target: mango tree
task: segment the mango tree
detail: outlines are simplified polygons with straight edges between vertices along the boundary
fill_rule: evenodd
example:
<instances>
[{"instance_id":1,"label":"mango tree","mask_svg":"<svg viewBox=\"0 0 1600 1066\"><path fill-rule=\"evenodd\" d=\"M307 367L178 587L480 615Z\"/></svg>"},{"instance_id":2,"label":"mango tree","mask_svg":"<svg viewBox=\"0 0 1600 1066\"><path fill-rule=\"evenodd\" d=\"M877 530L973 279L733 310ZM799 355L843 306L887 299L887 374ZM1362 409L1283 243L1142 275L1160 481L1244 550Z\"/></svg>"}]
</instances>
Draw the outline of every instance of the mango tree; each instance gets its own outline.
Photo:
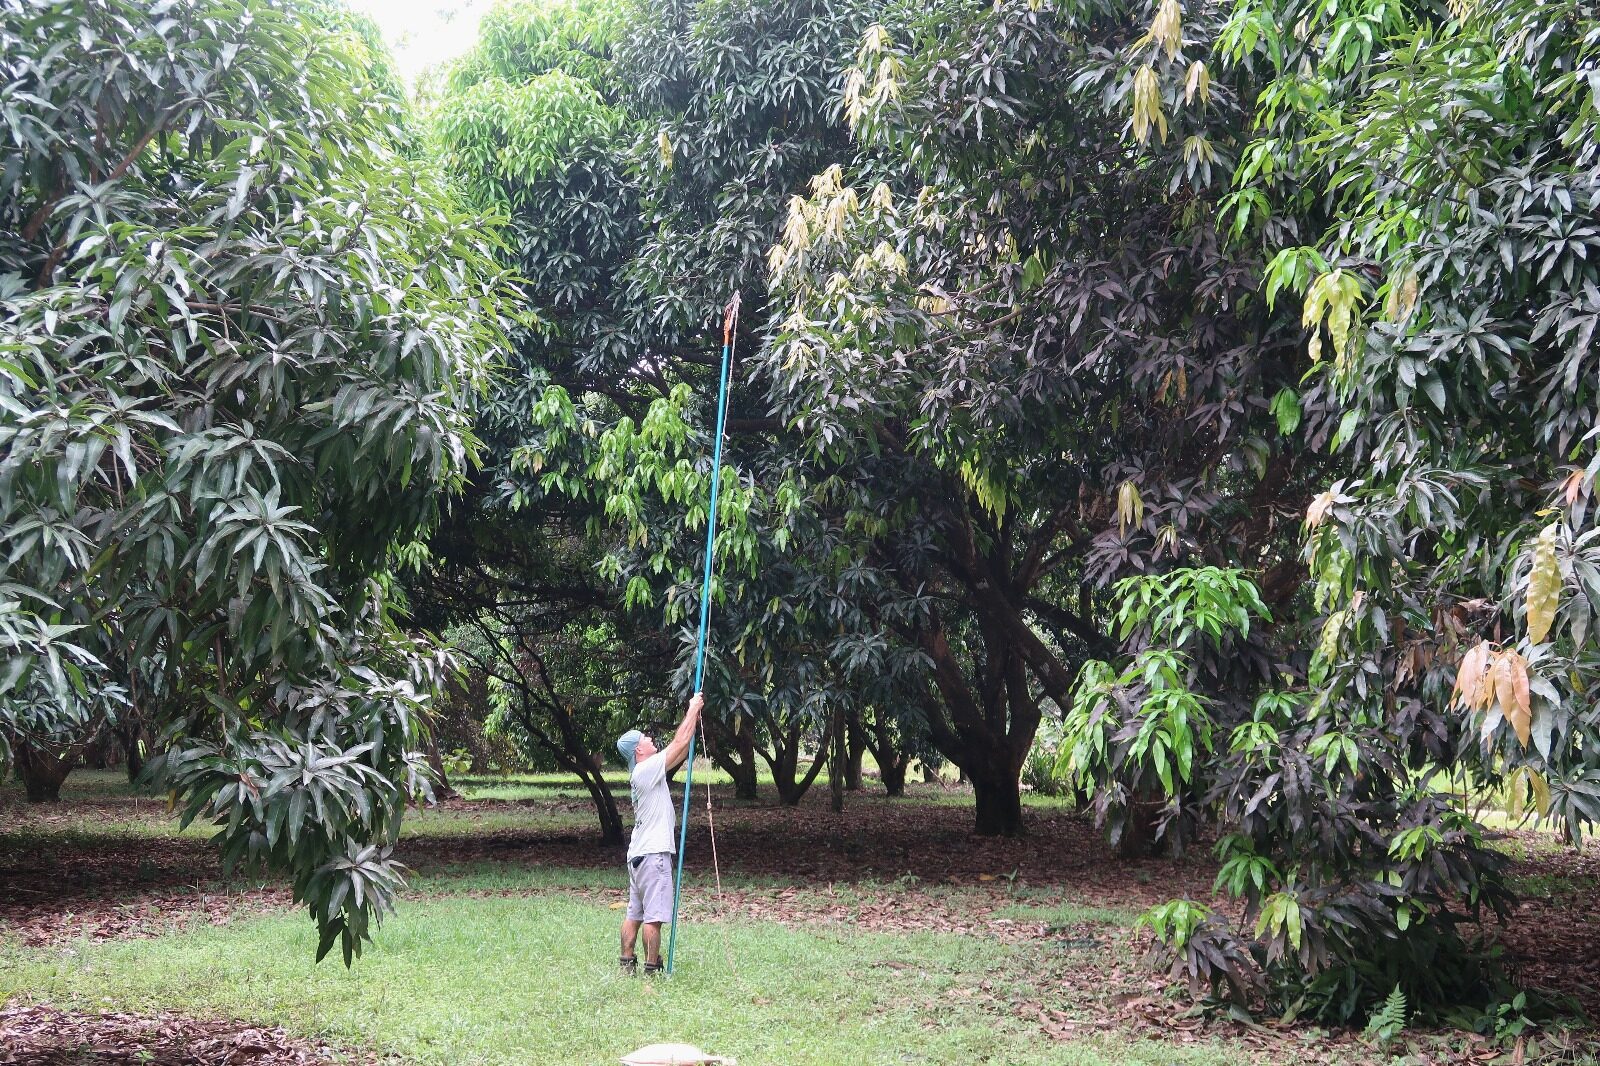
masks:
<instances>
[{"instance_id":1,"label":"mango tree","mask_svg":"<svg viewBox=\"0 0 1600 1066\"><path fill-rule=\"evenodd\" d=\"M775 339L760 356L770 409L804 439L805 473L873 576L863 605L886 635L921 655L932 683L922 703L938 751L964 770L976 789L980 833L1022 831L1018 777L1043 712L1071 705L1080 664L1118 651L1109 587L1117 578L1193 561L1264 567L1272 599L1287 600L1297 587L1295 521L1318 465L1287 430L1322 425L1315 403L1274 411L1274 398L1296 378L1296 324L1254 298L1260 264L1227 248L1215 211L1248 120L1234 86L1212 81L1202 65L1187 92L1210 101L1187 126L1155 138L1126 118L1135 80L1120 52L1147 33L1129 5L1097 2L1064 9L1018 1L979 11L960 4L902 5L865 35L842 91L859 139L857 162L824 170L791 208L768 258L779 303Z\"/></svg>"},{"instance_id":2,"label":"mango tree","mask_svg":"<svg viewBox=\"0 0 1600 1066\"><path fill-rule=\"evenodd\" d=\"M361 25L323 4L212 0L50 3L8 0L0 8L0 108L10 132L0 156L0 535L5 559L0 600L0 737L29 754L69 746L99 722L133 714L159 728L166 750L155 776L178 797L185 819L213 823L225 862L287 871L320 928L319 958L339 942L347 963L391 901L400 875L390 856L406 800L428 787L417 740L445 659L397 628L388 591L391 556L434 521L441 495L459 486L474 452L468 408L500 343L501 272L484 253L478 218L462 212L429 168L406 155L414 143L384 60Z\"/></svg>"}]
</instances>

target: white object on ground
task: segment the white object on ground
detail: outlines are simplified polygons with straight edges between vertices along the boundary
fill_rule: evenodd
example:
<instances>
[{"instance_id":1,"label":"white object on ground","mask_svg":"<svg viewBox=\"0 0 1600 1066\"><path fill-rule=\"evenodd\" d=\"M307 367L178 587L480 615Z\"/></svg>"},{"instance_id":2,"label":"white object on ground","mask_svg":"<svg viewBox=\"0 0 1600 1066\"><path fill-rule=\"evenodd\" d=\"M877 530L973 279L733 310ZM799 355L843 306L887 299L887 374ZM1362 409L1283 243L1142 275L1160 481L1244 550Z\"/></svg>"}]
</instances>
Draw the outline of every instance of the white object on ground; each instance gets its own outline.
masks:
<instances>
[{"instance_id":1,"label":"white object on ground","mask_svg":"<svg viewBox=\"0 0 1600 1066\"><path fill-rule=\"evenodd\" d=\"M659 1043L642 1047L619 1060L626 1066L719 1066L736 1066L735 1059L712 1055L694 1046L681 1043Z\"/></svg>"}]
</instances>

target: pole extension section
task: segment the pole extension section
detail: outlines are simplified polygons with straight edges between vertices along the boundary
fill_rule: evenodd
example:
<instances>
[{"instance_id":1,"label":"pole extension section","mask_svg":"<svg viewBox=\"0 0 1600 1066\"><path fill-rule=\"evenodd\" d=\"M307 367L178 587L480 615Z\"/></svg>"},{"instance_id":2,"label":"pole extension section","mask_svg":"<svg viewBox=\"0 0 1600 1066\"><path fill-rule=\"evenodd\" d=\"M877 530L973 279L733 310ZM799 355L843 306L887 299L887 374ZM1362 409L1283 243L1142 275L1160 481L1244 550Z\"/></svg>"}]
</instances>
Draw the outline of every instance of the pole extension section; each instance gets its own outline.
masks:
<instances>
[{"instance_id":1,"label":"pole extension section","mask_svg":"<svg viewBox=\"0 0 1600 1066\"><path fill-rule=\"evenodd\" d=\"M725 308L722 357L714 440L710 501L707 528L698 640L695 666L693 692L701 692L708 635L721 465L721 457L733 347L741 301L740 294L736 292ZM678 915L681 901L683 869L688 824L696 735L692 733L685 764L686 772L674 888L674 898L665 971L669 975L673 972Z\"/></svg>"}]
</instances>

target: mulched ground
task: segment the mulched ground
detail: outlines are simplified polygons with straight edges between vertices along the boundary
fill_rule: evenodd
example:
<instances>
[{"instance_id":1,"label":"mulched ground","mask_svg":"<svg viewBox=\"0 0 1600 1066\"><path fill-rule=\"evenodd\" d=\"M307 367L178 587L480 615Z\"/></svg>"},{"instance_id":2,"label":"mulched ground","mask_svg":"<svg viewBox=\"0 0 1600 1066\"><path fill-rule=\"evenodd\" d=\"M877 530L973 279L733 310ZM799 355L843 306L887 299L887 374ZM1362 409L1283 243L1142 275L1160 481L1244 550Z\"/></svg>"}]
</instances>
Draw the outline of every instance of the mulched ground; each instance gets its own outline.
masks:
<instances>
[{"instance_id":1,"label":"mulched ground","mask_svg":"<svg viewBox=\"0 0 1600 1066\"><path fill-rule=\"evenodd\" d=\"M1514 975L1525 985L1575 996L1589 1018L1600 1023L1600 847L1591 839L1581 854L1568 848L1515 864L1512 873L1525 877L1553 878L1559 887L1549 895L1524 897L1515 907L1507 926L1494 928L1493 933L1505 947Z\"/></svg>"},{"instance_id":2,"label":"mulched ground","mask_svg":"<svg viewBox=\"0 0 1600 1066\"><path fill-rule=\"evenodd\" d=\"M319 1066L336 1063L376 1063L382 1060L318 1042L291 1037L280 1029L221 1021L202 1021L167 1013L145 1016L116 1013L88 1013L64 1011L46 1006L13 1006L0 1009L0 1066L253 1066Z\"/></svg>"},{"instance_id":3,"label":"mulched ground","mask_svg":"<svg viewBox=\"0 0 1600 1066\"><path fill-rule=\"evenodd\" d=\"M1088 924L1063 929L996 913L1010 903L1114 907L1134 911L1181 894L1208 899L1215 868L1202 847L1183 860L1116 861L1086 817L1029 810L1027 838L1004 840L972 836L970 808L851 795L844 817L831 813L820 795L796 809L718 802L716 852L722 874L779 880L776 888L731 887L718 899L707 887L687 904L692 921L735 916L794 925L836 924L876 931L928 930L1017 941L1049 941L1065 950L1106 954L1120 929ZM130 816L129 800L111 798L68 804L51 812L0 810L0 933L40 947L76 939L151 936L194 921L216 924L289 904L282 886L242 886L222 880L214 850L203 840L129 837L85 831L98 815L120 820ZM1592 843L1583 855L1567 850L1514 864L1515 874L1542 874L1556 889L1521 901L1509 927L1492 929L1523 982L1574 997L1593 1018L1600 1018L1600 851ZM1034 998L993 1003L994 1008L1029 1018L1053 1039L1076 1039L1096 1029L1142 1030L1180 1044L1226 1034L1272 1055L1310 1064L1339 1054L1354 1037L1320 1038L1310 1047L1304 1031L1179 1016L1162 979L1132 963L1108 976L1116 990L1103 1017L1087 1022L1051 1007L1090 990L1104 997L1108 975L1094 970L1095 989L1075 989L1070 965L1039 977ZM11 1010L0 1016L0 1062L298 1063L331 1061L322 1046L288 1041L274 1030L171 1018L72 1015L72 1024L53 1027L64 1034L106 1033L96 1046L133 1048L165 1031L188 1035L172 1047L203 1047L210 1058L43 1058L9 1058ZM619 867L621 850L599 847L586 832L548 828L407 839L398 856L421 874L481 862L576 868ZM1413 1061L1441 1063L1490 1062L1500 1051L1458 1038L1451 1049L1436 1048ZM707 886L713 874L702 800L698 795L688 850ZM68 819L74 828L49 849L7 830L41 820ZM445 805L454 810L511 810L526 803L457 800Z\"/></svg>"}]
</instances>

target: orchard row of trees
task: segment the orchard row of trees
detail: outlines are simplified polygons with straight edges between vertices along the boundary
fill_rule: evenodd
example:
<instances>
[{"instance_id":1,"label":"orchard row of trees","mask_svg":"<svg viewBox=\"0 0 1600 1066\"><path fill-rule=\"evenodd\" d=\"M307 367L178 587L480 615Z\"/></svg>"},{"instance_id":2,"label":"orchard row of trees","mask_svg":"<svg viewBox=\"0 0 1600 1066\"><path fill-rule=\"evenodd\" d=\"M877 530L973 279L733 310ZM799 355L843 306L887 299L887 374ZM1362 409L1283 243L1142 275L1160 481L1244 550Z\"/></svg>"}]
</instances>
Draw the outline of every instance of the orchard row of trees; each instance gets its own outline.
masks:
<instances>
[{"instance_id":1,"label":"orchard row of trees","mask_svg":"<svg viewBox=\"0 0 1600 1066\"><path fill-rule=\"evenodd\" d=\"M667 718L687 694L709 484L722 477L710 681L712 751L750 795L759 758L792 801L827 763L839 788L869 746L893 790L911 756L951 761L973 782L978 833L1022 832L1018 777L1042 720L1061 722L1062 766L1126 850L1219 837L1218 902L1177 901L1146 916L1179 973L1237 1003L1349 1019L1400 985L1419 1006L1491 997L1497 974L1462 926L1506 904L1500 861L1450 790L1509 785L1577 841L1600 816L1595 493L1600 297L1600 20L1579 0L1244 0L1232 6L1174 0L566 0L495 8L474 51L429 82L421 113L407 110L370 30L332 4L197 0L159 5L4 0L0 260L1 733L23 766L66 754L100 723L143 723L166 753L152 772L221 830L226 856L288 870L331 945L352 956L396 881L388 855L406 797L428 786L420 730L439 691L488 707L492 728L585 781L609 842L623 826L595 760L616 724ZM724 469L708 469L722 307L743 296Z\"/></svg>"}]
</instances>

